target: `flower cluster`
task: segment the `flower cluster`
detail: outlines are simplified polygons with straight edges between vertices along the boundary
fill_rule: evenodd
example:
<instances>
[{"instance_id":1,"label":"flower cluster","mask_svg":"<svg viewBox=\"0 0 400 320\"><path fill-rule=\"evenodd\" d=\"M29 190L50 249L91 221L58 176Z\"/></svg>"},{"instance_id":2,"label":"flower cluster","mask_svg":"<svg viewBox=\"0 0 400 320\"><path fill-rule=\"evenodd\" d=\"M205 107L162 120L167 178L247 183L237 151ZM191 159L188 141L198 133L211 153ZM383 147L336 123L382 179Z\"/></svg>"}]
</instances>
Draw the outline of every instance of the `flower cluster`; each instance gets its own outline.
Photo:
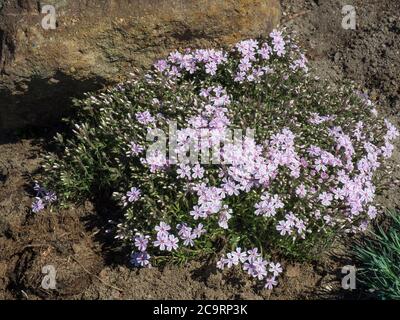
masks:
<instances>
[{"instance_id":1,"label":"flower cluster","mask_svg":"<svg viewBox=\"0 0 400 320\"><path fill-rule=\"evenodd\" d=\"M48 191L44 188L40 186L38 182L35 182L34 189L35 193L36 191L36 196L34 201L32 204L31 208L33 213L38 213L43 210L44 210L46 206L51 204L58 200L55 192L51 191Z\"/></svg>"},{"instance_id":2,"label":"flower cluster","mask_svg":"<svg viewBox=\"0 0 400 320\"><path fill-rule=\"evenodd\" d=\"M258 253L258 248L246 251L242 251L242 248L238 247L236 250L229 253L218 261L217 267L222 270L225 268L231 268L234 266L241 265L243 270L250 275L250 276L259 280L265 280L265 288L270 290L278 284L277 278L283 271L282 266L278 263L269 262L263 259L260 253Z\"/></svg>"},{"instance_id":3,"label":"flower cluster","mask_svg":"<svg viewBox=\"0 0 400 320\"><path fill-rule=\"evenodd\" d=\"M182 70L192 74L200 70L204 70L206 74L215 75L219 65L227 61L225 54L221 51L211 49L209 50L200 49L193 52L189 49L183 54L177 51L170 54L167 60L159 60L154 66L156 70L172 78L178 78L182 76Z\"/></svg>"},{"instance_id":4,"label":"flower cluster","mask_svg":"<svg viewBox=\"0 0 400 320\"><path fill-rule=\"evenodd\" d=\"M179 261L216 252L227 252L217 265L221 269L239 265L252 277L263 281L269 290L277 285L277 279L282 270L280 264L272 261L276 256L295 258L316 257L322 245L349 233L364 231L381 209L376 200L377 191L385 182L387 161L394 152L393 140L399 136L398 130L386 119L379 115L372 101L349 86L331 87L322 80L311 75L305 55L290 37L275 29L268 39L252 39L239 42L229 50L189 50L171 53L165 60L161 60L143 77L133 79L95 97L90 96L80 102L81 114L74 126L74 139L57 139L65 151L61 156L50 154L44 167L48 185L56 189L61 201L81 200L112 190L114 199L121 204L121 219L117 224L116 237L133 249L131 264L140 267L149 267L167 258ZM235 129L247 134L237 135ZM240 248L255 248L248 251ZM168 151L161 148L168 145Z\"/></svg>"},{"instance_id":5,"label":"flower cluster","mask_svg":"<svg viewBox=\"0 0 400 320\"><path fill-rule=\"evenodd\" d=\"M155 233L153 236L149 235L137 234L134 238L134 247L139 251L133 253L131 257L131 261L135 266L146 267L150 267L151 265L149 260L150 256L147 252L150 246L157 250L170 252L178 250L179 246L190 247L194 247L194 240L199 239L206 231L201 223L194 228L189 227L187 224L176 225L177 235L176 237L171 231L171 226L161 221L160 224L155 227ZM154 241L151 241L153 237Z\"/></svg>"}]
</instances>

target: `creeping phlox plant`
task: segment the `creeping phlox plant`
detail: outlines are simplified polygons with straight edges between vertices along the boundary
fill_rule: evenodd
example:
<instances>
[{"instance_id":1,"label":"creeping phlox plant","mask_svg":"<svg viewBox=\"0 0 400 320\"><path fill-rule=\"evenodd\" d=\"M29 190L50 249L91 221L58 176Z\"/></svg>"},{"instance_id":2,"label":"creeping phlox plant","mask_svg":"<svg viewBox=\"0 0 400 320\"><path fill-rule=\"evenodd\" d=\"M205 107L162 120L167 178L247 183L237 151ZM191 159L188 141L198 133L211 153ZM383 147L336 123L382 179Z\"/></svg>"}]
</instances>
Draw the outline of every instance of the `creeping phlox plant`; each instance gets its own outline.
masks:
<instances>
[{"instance_id":1,"label":"creeping phlox plant","mask_svg":"<svg viewBox=\"0 0 400 320\"><path fill-rule=\"evenodd\" d=\"M96 96L89 96L78 103L77 120L72 120L73 137L57 135L59 152L49 155L45 164L44 183L56 191L62 204L108 194L119 203L124 216L118 225L117 237L133 248L132 263L144 268L169 258L177 262L203 255L217 254L220 259L216 265L221 269L239 266L253 277L264 281L268 289L277 285L277 278L282 271L281 264L271 261L272 257L288 257L300 260L314 255L336 237L348 233L364 231L379 212L374 200L377 189L383 186L386 169L384 161L393 153L392 141L400 134L390 122L380 117L372 102L350 85L332 87L320 79L310 75L305 56L291 38L276 29L267 40L248 40L240 42L230 50L189 50L171 53L167 59L158 61L144 77L135 78Z\"/></svg>"}]
</instances>

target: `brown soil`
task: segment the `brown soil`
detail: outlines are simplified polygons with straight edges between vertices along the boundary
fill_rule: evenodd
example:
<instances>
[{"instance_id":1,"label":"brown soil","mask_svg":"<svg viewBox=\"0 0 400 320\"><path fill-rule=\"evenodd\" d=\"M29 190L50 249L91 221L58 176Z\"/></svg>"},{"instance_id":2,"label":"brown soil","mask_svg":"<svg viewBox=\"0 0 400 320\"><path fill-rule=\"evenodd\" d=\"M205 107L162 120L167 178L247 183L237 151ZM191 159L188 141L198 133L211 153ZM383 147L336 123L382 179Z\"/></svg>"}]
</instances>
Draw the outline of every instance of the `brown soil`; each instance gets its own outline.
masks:
<instances>
[{"instance_id":1,"label":"brown soil","mask_svg":"<svg viewBox=\"0 0 400 320\"><path fill-rule=\"evenodd\" d=\"M341 267L352 262L345 254L348 246L338 245L331 253L326 253L318 263L285 264L286 271L278 288L271 293L257 288L244 276L234 270L224 274L218 273L212 261L200 261L181 266L168 265L161 269L133 270L126 263L126 253L111 245L110 237L106 232L108 211L89 203L77 208L33 215L28 212L32 200L31 187L32 177L43 155L43 138L13 139L5 135L0 141L0 299L313 299L324 298L331 299L359 297L359 292L349 293L340 289ZM399 110L399 83L396 77L400 72L399 37L399 2L391 0L330 1L326 0L283 0L284 13L283 24L296 31L317 72L323 76L339 80L346 78L353 79L386 107L385 111L395 120ZM385 208L397 208L399 203L397 191L400 178L398 151L393 162L392 188L378 199ZM355 3L358 15L358 30L345 32L340 26L342 5ZM53 264L57 271L57 290L45 290L40 287L43 278L42 267Z\"/></svg>"}]
</instances>

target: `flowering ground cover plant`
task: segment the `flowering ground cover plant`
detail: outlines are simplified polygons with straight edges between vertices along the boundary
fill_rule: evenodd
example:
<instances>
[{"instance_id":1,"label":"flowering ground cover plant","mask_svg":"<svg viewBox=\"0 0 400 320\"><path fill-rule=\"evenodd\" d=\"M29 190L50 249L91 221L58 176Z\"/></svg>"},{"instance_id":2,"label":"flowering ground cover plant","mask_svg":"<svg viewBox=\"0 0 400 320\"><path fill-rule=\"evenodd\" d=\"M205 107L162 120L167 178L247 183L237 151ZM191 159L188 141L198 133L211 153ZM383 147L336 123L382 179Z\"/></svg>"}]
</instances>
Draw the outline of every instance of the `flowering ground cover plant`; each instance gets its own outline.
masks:
<instances>
[{"instance_id":1,"label":"flowering ground cover plant","mask_svg":"<svg viewBox=\"0 0 400 320\"><path fill-rule=\"evenodd\" d=\"M268 289L275 287L283 266L271 260L284 257L299 260L314 256L337 237L348 233L364 231L378 213L379 207L374 203L375 195L384 184L385 162L393 152L392 140L399 135L397 129L388 121L380 116L370 100L350 85L332 87L309 73L306 57L290 37L275 29L268 39L242 41L229 50L189 50L171 53L167 59L158 61L148 73L95 96L90 96L77 103L78 114L71 122L73 135L57 135L58 152L49 154L45 163L43 179L45 187L56 192L60 205L92 198L98 194L110 194L123 212L116 237L134 250L130 261L137 267L147 267L169 259L180 261L200 256L218 254L217 266L221 269L239 266L252 277L263 281ZM39 197L33 207L36 212L47 203Z\"/></svg>"}]
</instances>

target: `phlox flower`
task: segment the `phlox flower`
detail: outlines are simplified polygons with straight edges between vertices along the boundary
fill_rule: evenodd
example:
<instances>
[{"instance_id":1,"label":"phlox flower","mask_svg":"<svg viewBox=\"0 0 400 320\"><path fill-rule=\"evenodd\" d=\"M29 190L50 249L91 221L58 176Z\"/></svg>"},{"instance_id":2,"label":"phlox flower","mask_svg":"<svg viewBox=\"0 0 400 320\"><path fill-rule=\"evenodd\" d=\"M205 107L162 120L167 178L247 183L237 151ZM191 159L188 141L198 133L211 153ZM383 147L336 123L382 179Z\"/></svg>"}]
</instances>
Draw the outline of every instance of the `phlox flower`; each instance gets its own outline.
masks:
<instances>
[{"instance_id":1,"label":"phlox flower","mask_svg":"<svg viewBox=\"0 0 400 320\"><path fill-rule=\"evenodd\" d=\"M368 214L368 216L371 220L375 219L378 214L378 212L375 206L369 206L367 214Z\"/></svg>"},{"instance_id":2,"label":"phlox flower","mask_svg":"<svg viewBox=\"0 0 400 320\"><path fill-rule=\"evenodd\" d=\"M316 157L320 156L320 155L322 152L321 148L313 145L312 145L308 148L307 152L312 156Z\"/></svg>"},{"instance_id":3,"label":"phlox flower","mask_svg":"<svg viewBox=\"0 0 400 320\"><path fill-rule=\"evenodd\" d=\"M201 207L197 206L194 206L192 211L190 211L190 215L193 216L194 220L197 220L201 218L206 218L207 216L207 214L203 211Z\"/></svg>"},{"instance_id":4,"label":"phlox flower","mask_svg":"<svg viewBox=\"0 0 400 320\"><path fill-rule=\"evenodd\" d=\"M32 210L34 213L38 213L43 210L44 210L45 206L42 199L38 197L36 197L35 200L32 205Z\"/></svg>"},{"instance_id":5,"label":"phlox flower","mask_svg":"<svg viewBox=\"0 0 400 320\"><path fill-rule=\"evenodd\" d=\"M388 130L386 136L385 135L385 140L389 140L390 141L396 139L400 134L397 128L391 123L386 118L385 120L385 125L386 125Z\"/></svg>"},{"instance_id":6,"label":"phlox flower","mask_svg":"<svg viewBox=\"0 0 400 320\"><path fill-rule=\"evenodd\" d=\"M292 233L292 229L290 223L290 222L282 220L283 221L279 221L277 227L276 225L276 230L280 232L280 235L285 236L286 234L290 234Z\"/></svg>"},{"instance_id":7,"label":"phlox flower","mask_svg":"<svg viewBox=\"0 0 400 320\"><path fill-rule=\"evenodd\" d=\"M329 215L324 215L323 218L326 224L329 225L333 225L333 220L331 216Z\"/></svg>"},{"instance_id":8,"label":"phlox flower","mask_svg":"<svg viewBox=\"0 0 400 320\"><path fill-rule=\"evenodd\" d=\"M256 209L255 214L258 215L262 215L265 217L271 217L276 215L278 209L282 209L284 206L283 202L280 200L278 195L274 195L272 196L267 192L266 191L261 198L262 201L256 204L255 207Z\"/></svg>"},{"instance_id":9,"label":"phlox flower","mask_svg":"<svg viewBox=\"0 0 400 320\"><path fill-rule=\"evenodd\" d=\"M322 215L320 210L316 210L313 214L314 215L316 219L320 219Z\"/></svg>"},{"instance_id":10,"label":"phlox flower","mask_svg":"<svg viewBox=\"0 0 400 320\"><path fill-rule=\"evenodd\" d=\"M255 274L256 270L256 265L255 267L254 262L255 260L247 262L246 261L243 265L243 270L247 272L250 276L253 276Z\"/></svg>"},{"instance_id":11,"label":"phlox flower","mask_svg":"<svg viewBox=\"0 0 400 320\"><path fill-rule=\"evenodd\" d=\"M238 72L235 77L234 80L236 82L242 83L246 78L246 72Z\"/></svg>"},{"instance_id":12,"label":"phlox flower","mask_svg":"<svg viewBox=\"0 0 400 320\"><path fill-rule=\"evenodd\" d=\"M323 162L321 159L317 159L316 158L314 167L316 172L326 172L328 168L327 167Z\"/></svg>"},{"instance_id":13,"label":"phlox flower","mask_svg":"<svg viewBox=\"0 0 400 320\"><path fill-rule=\"evenodd\" d=\"M147 249L150 237L149 236L139 235L134 238L134 244L137 249L142 252L146 251Z\"/></svg>"},{"instance_id":14,"label":"phlox flower","mask_svg":"<svg viewBox=\"0 0 400 320\"><path fill-rule=\"evenodd\" d=\"M168 57L168 61L172 62L170 63L178 64L180 63L183 57L183 56L180 52L176 50L176 51L170 53Z\"/></svg>"},{"instance_id":15,"label":"phlox flower","mask_svg":"<svg viewBox=\"0 0 400 320\"><path fill-rule=\"evenodd\" d=\"M222 189L214 187L208 188L210 187L206 187L204 188L203 188L198 191L199 199L199 204L202 210L208 215L210 215L218 213L222 210L222 200L223 200L225 196Z\"/></svg>"},{"instance_id":16,"label":"phlox flower","mask_svg":"<svg viewBox=\"0 0 400 320\"><path fill-rule=\"evenodd\" d=\"M239 261L236 256L233 256L230 252L229 254L228 252L227 257L224 262L227 267L230 268L235 265L238 265L239 263Z\"/></svg>"},{"instance_id":17,"label":"phlox flower","mask_svg":"<svg viewBox=\"0 0 400 320\"><path fill-rule=\"evenodd\" d=\"M348 135L341 133L336 133L333 131L331 131L336 141L337 146L337 150L344 149L345 153L345 156L349 159L351 159L355 151L355 150L350 137Z\"/></svg>"},{"instance_id":18,"label":"phlox flower","mask_svg":"<svg viewBox=\"0 0 400 320\"><path fill-rule=\"evenodd\" d=\"M285 46L286 44L281 31L273 30L270 35L270 36L272 39L273 44L274 48L273 49L276 54L280 57L281 57L286 54Z\"/></svg>"},{"instance_id":19,"label":"phlox flower","mask_svg":"<svg viewBox=\"0 0 400 320\"><path fill-rule=\"evenodd\" d=\"M387 159L391 157L393 153L394 149L394 145L388 141L386 141L385 145L381 147L382 155Z\"/></svg>"},{"instance_id":20,"label":"phlox flower","mask_svg":"<svg viewBox=\"0 0 400 320\"><path fill-rule=\"evenodd\" d=\"M169 235L167 240L166 243L166 250L168 251L177 250L178 248L179 239L173 235Z\"/></svg>"},{"instance_id":21,"label":"phlox flower","mask_svg":"<svg viewBox=\"0 0 400 320\"><path fill-rule=\"evenodd\" d=\"M130 141L129 147L128 156L136 156L143 152L144 150L145 149L138 144L132 141L131 143Z\"/></svg>"},{"instance_id":22,"label":"phlox flower","mask_svg":"<svg viewBox=\"0 0 400 320\"><path fill-rule=\"evenodd\" d=\"M269 290L271 290L278 285L278 282L277 282L275 277L271 277L266 280L265 288Z\"/></svg>"},{"instance_id":23,"label":"phlox flower","mask_svg":"<svg viewBox=\"0 0 400 320\"><path fill-rule=\"evenodd\" d=\"M203 88L199 90L201 91L200 92L199 96L204 98L208 98L210 95L210 93L212 89L210 88Z\"/></svg>"},{"instance_id":24,"label":"phlox flower","mask_svg":"<svg viewBox=\"0 0 400 320\"><path fill-rule=\"evenodd\" d=\"M182 75L179 70L177 66L172 66L168 71L167 75L168 75L169 78L173 79L181 77Z\"/></svg>"},{"instance_id":25,"label":"phlox flower","mask_svg":"<svg viewBox=\"0 0 400 320\"><path fill-rule=\"evenodd\" d=\"M286 213L285 217L287 224L291 227L293 227L296 223L298 220L298 218L291 212L287 214Z\"/></svg>"},{"instance_id":26,"label":"phlox flower","mask_svg":"<svg viewBox=\"0 0 400 320\"><path fill-rule=\"evenodd\" d=\"M193 247L194 245L194 241L197 237L197 235L191 232L188 232L181 235L181 239L184 241L184 245L187 246Z\"/></svg>"},{"instance_id":27,"label":"phlox flower","mask_svg":"<svg viewBox=\"0 0 400 320\"><path fill-rule=\"evenodd\" d=\"M250 68L251 70L252 64L249 58L243 58L242 60L241 58L241 63L239 65L239 69L241 72L245 72L249 70Z\"/></svg>"},{"instance_id":28,"label":"phlox flower","mask_svg":"<svg viewBox=\"0 0 400 320\"><path fill-rule=\"evenodd\" d=\"M248 261L253 261L261 256L259 252L258 254L258 248L254 248L252 249L247 251L248 257Z\"/></svg>"},{"instance_id":29,"label":"phlox flower","mask_svg":"<svg viewBox=\"0 0 400 320\"><path fill-rule=\"evenodd\" d=\"M171 226L167 224L164 222L160 222L160 224L159 225L155 227L155 231L157 231L157 235L162 235L166 236L169 235L169 230L171 230Z\"/></svg>"},{"instance_id":30,"label":"phlox flower","mask_svg":"<svg viewBox=\"0 0 400 320\"><path fill-rule=\"evenodd\" d=\"M224 269L226 265L226 260L223 256L217 263L217 268L221 270L225 270Z\"/></svg>"},{"instance_id":31,"label":"phlox flower","mask_svg":"<svg viewBox=\"0 0 400 320\"><path fill-rule=\"evenodd\" d=\"M181 164L179 168L178 170L177 168L177 173L180 178L185 179L191 180L192 176L191 175L191 167L187 165L183 164Z\"/></svg>"},{"instance_id":32,"label":"phlox flower","mask_svg":"<svg viewBox=\"0 0 400 320\"><path fill-rule=\"evenodd\" d=\"M258 280L263 280L266 275L267 277L267 272L266 267L268 263L268 262L260 257L260 258L255 259L253 262L254 268L252 276L255 278L258 278Z\"/></svg>"},{"instance_id":33,"label":"phlox flower","mask_svg":"<svg viewBox=\"0 0 400 320\"><path fill-rule=\"evenodd\" d=\"M165 251L170 245L169 234L163 233L159 233L158 232L156 241L153 242L154 247L160 247L158 248L162 251Z\"/></svg>"},{"instance_id":34,"label":"phlox flower","mask_svg":"<svg viewBox=\"0 0 400 320\"><path fill-rule=\"evenodd\" d=\"M210 62L206 64L205 69L206 73L212 75L212 76L216 74L217 72L218 67L216 63L214 62Z\"/></svg>"},{"instance_id":35,"label":"phlox flower","mask_svg":"<svg viewBox=\"0 0 400 320\"><path fill-rule=\"evenodd\" d=\"M135 187L132 187L130 191L127 192L126 197L127 201L131 203L135 202L139 200L141 196L141 190Z\"/></svg>"},{"instance_id":36,"label":"phlox flower","mask_svg":"<svg viewBox=\"0 0 400 320\"><path fill-rule=\"evenodd\" d=\"M137 253L133 253L130 260L131 264L135 266L136 267L150 267L150 255L146 252L139 252Z\"/></svg>"},{"instance_id":37,"label":"phlox flower","mask_svg":"<svg viewBox=\"0 0 400 320\"><path fill-rule=\"evenodd\" d=\"M202 168L200 164L195 165L192 169L192 177L195 179L202 179L204 176L205 171L204 168Z\"/></svg>"},{"instance_id":38,"label":"phlox flower","mask_svg":"<svg viewBox=\"0 0 400 320\"><path fill-rule=\"evenodd\" d=\"M232 257L239 261L239 262L243 263L248 259L247 254L245 251L243 253L242 250L239 246L235 251L231 252Z\"/></svg>"},{"instance_id":39,"label":"phlox flower","mask_svg":"<svg viewBox=\"0 0 400 320\"><path fill-rule=\"evenodd\" d=\"M204 229L204 228L203 224L200 223L195 229L194 227L193 234L197 237L195 238L199 238L204 234L208 232Z\"/></svg>"},{"instance_id":40,"label":"phlox flower","mask_svg":"<svg viewBox=\"0 0 400 320\"><path fill-rule=\"evenodd\" d=\"M274 277L276 277L283 272L283 271L282 267L280 263L276 263L276 264L272 262L270 264L269 262L270 269L269 267L269 272L273 273L274 275Z\"/></svg>"},{"instance_id":41,"label":"phlox flower","mask_svg":"<svg viewBox=\"0 0 400 320\"><path fill-rule=\"evenodd\" d=\"M157 61L154 65L155 69L160 72L161 72L165 71L168 67L168 64L166 60L161 60Z\"/></svg>"},{"instance_id":42,"label":"phlox flower","mask_svg":"<svg viewBox=\"0 0 400 320\"><path fill-rule=\"evenodd\" d=\"M296 195L300 197L301 198L305 198L307 194L307 190L304 184L299 185L296 189Z\"/></svg>"},{"instance_id":43,"label":"phlox flower","mask_svg":"<svg viewBox=\"0 0 400 320\"><path fill-rule=\"evenodd\" d=\"M237 50L245 57L251 57L251 59L254 59L255 51L256 48L258 48L258 41L256 40L251 39L247 40L244 40L240 42L236 45Z\"/></svg>"},{"instance_id":44,"label":"phlox flower","mask_svg":"<svg viewBox=\"0 0 400 320\"><path fill-rule=\"evenodd\" d=\"M192 230L193 229L186 224L187 223L181 223L183 224L178 224L177 227L178 231L178 235L181 237L185 236L183 235L191 234Z\"/></svg>"},{"instance_id":45,"label":"phlox flower","mask_svg":"<svg viewBox=\"0 0 400 320\"><path fill-rule=\"evenodd\" d=\"M319 195L318 199L320 200L322 205L325 206L329 206L331 205L333 200L333 196L332 194L327 192L323 192L323 193Z\"/></svg>"},{"instance_id":46,"label":"phlox flower","mask_svg":"<svg viewBox=\"0 0 400 320\"><path fill-rule=\"evenodd\" d=\"M304 221L300 219L299 218L296 222L295 226L297 229L297 231L299 235L303 235L303 238L305 238L304 232L306 231L306 225Z\"/></svg>"},{"instance_id":47,"label":"phlox flower","mask_svg":"<svg viewBox=\"0 0 400 320\"><path fill-rule=\"evenodd\" d=\"M136 118L139 123L145 125L147 125L155 122L155 120L153 116L151 115L149 111L143 111L145 112L140 112L136 113Z\"/></svg>"},{"instance_id":48,"label":"phlox flower","mask_svg":"<svg viewBox=\"0 0 400 320\"><path fill-rule=\"evenodd\" d=\"M259 53L263 60L269 60L271 52L272 52L272 48L266 43L264 43L258 51L258 55Z\"/></svg>"},{"instance_id":49,"label":"phlox flower","mask_svg":"<svg viewBox=\"0 0 400 320\"><path fill-rule=\"evenodd\" d=\"M232 180L228 180L222 185L223 187L225 192L230 196L236 195L236 196L240 194L240 190L239 186L235 184Z\"/></svg>"},{"instance_id":50,"label":"phlox flower","mask_svg":"<svg viewBox=\"0 0 400 320\"><path fill-rule=\"evenodd\" d=\"M165 155L161 151L157 150L153 152L152 152L145 157L147 158L141 160L142 163L149 166L150 167L150 171L151 173L155 173L166 168L169 164Z\"/></svg>"},{"instance_id":51,"label":"phlox flower","mask_svg":"<svg viewBox=\"0 0 400 320\"><path fill-rule=\"evenodd\" d=\"M295 71L299 69L303 69L302 70L307 73L308 71L308 65L307 67L308 60L304 54L301 54L299 59L295 60L291 65L290 68Z\"/></svg>"}]
</instances>

